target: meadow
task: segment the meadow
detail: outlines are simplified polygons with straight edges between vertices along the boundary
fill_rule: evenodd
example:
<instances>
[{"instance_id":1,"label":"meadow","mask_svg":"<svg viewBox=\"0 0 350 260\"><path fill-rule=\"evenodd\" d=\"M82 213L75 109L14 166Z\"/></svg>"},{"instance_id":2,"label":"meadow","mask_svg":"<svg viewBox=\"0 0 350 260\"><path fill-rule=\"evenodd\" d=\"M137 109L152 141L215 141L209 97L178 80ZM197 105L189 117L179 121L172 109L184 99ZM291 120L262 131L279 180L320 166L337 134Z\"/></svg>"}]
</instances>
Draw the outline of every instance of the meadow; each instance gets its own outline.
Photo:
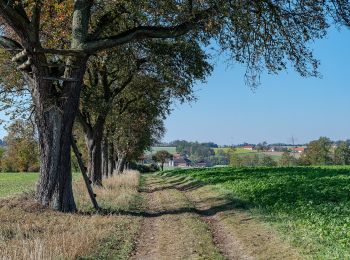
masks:
<instances>
[{"instance_id":1,"label":"meadow","mask_svg":"<svg viewBox=\"0 0 350 260\"><path fill-rule=\"evenodd\" d=\"M248 150L240 147L236 147L234 150L234 153L238 155L240 157L245 157L247 156L252 157L257 155L260 159L261 158L265 155L269 155L270 156L277 162L279 161L282 155L282 152L262 152L255 150ZM220 153L221 151L227 153L229 153L231 149L232 148L215 148L213 149L216 155Z\"/></svg>"},{"instance_id":2,"label":"meadow","mask_svg":"<svg viewBox=\"0 0 350 260\"><path fill-rule=\"evenodd\" d=\"M36 187L35 186L39 177L39 173L35 172L32 173L28 172L16 172L14 173L0 173L0 198L9 196L16 195L23 193L29 193L34 191ZM72 175L74 181L80 180L81 176L81 172L73 172Z\"/></svg>"},{"instance_id":3,"label":"meadow","mask_svg":"<svg viewBox=\"0 0 350 260\"><path fill-rule=\"evenodd\" d=\"M38 173L0 173L0 197L4 197L13 195L25 192L29 192L34 190L36 181L37 181L38 177Z\"/></svg>"},{"instance_id":4,"label":"meadow","mask_svg":"<svg viewBox=\"0 0 350 260\"><path fill-rule=\"evenodd\" d=\"M283 237L299 248L305 257L320 259L350 259L350 167L281 167L269 168L265 167L249 168L213 168L180 170L174 170L166 173L166 175L187 175L205 184L212 185L223 195L235 201L240 201L241 209L250 212L253 216L262 220L277 229Z\"/></svg>"}]
</instances>

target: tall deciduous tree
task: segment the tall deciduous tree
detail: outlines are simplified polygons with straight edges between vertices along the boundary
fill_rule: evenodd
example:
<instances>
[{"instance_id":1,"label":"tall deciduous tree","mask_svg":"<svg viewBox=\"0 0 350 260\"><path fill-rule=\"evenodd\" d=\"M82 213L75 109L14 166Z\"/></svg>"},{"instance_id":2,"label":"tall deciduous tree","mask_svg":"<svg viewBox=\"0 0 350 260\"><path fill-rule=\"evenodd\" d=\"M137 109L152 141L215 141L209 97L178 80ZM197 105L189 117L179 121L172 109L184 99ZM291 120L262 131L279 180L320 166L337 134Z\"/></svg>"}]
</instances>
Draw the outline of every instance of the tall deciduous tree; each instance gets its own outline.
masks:
<instances>
[{"instance_id":1,"label":"tall deciduous tree","mask_svg":"<svg viewBox=\"0 0 350 260\"><path fill-rule=\"evenodd\" d=\"M349 144L345 141L343 141L339 143L335 149L334 154L334 163L338 165L346 165L350 164L350 149Z\"/></svg>"},{"instance_id":2,"label":"tall deciduous tree","mask_svg":"<svg viewBox=\"0 0 350 260\"><path fill-rule=\"evenodd\" d=\"M308 145L306 150L305 151L302 155L300 159L308 164L315 165L322 165L331 164L332 162L332 158L330 148L331 150L331 142L329 138L325 137L321 137L317 140L311 141Z\"/></svg>"},{"instance_id":3,"label":"tall deciduous tree","mask_svg":"<svg viewBox=\"0 0 350 260\"><path fill-rule=\"evenodd\" d=\"M292 61L297 71L304 75L314 74L318 63L313 58L310 51L305 47L305 42L324 35L326 26L324 1L276 1L272 0L254 1L228 1L224 0L208 1L117 1L70 0L64 1L49 0L45 1L36 0L28 1L24 0L14 1L0 0L0 16L5 25L4 34L0 39L0 44L9 51L31 90L39 135L41 169L37 194L37 198L40 203L62 211L74 211L76 207L73 196L70 155L71 135L73 123L79 104L79 98L88 59L92 54L124 44L151 38L173 38L186 35L186 39L198 40L203 44L207 44L213 39L217 39L221 47L231 53L233 59L247 64L247 79L256 83L261 67L265 66L273 73L285 68L288 59Z\"/></svg>"},{"instance_id":4,"label":"tall deciduous tree","mask_svg":"<svg viewBox=\"0 0 350 260\"><path fill-rule=\"evenodd\" d=\"M161 164L161 169L163 172L164 168L164 164L166 160L166 159L170 159L172 156L169 152L165 150L160 150L162 151L157 151L152 157L153 160Z\"/></svg>"}]
</instances>

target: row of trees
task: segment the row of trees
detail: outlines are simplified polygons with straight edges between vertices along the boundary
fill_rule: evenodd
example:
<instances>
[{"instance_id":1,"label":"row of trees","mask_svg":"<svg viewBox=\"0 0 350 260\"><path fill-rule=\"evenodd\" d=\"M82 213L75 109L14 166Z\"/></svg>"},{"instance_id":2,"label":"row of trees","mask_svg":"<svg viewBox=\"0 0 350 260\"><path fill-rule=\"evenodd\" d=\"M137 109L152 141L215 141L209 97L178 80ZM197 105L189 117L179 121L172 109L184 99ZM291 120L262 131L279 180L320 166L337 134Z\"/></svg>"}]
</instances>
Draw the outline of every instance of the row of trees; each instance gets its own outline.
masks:
<instances>
[{"instance_id":1,"label":"row of trees","mask_svg":"<svg viewBox=\"0 0 350 260\"><path fill-rule=\"evenodd\" d=\"M247 64L246 80L255 86L263 67L274 73L286 68L290 61L301 75L317 75L318 62L307 47L308 42L325 35L330 15L343 23L349 24L350 3L346 0L314 1L228 1L224 0L208 1L140 1L47 0L29 0L10 1L0 0L1 33L0 44L6 51L2 56L3 62L0 70L3 99L10 108L21 93L25 95L20 100L26 99L31 102L22 102L23 106L29 105L33 112L38 133L40 164L40 178L36 195L39 203L63 211L76 211L72 188L71 161L72 130L77 115L88 144L89 173L94 183L101 184L99 154L104 154L103 158L110 158L112 149L120 162L132 154L136 156L133 149L120 148L125 144L128 148L140 143L133 141L135 136L144 136L137 131L145 125L153 132L165 112L158 114L153 111L160 109L158 99L188 96L188 88L195 79L201 79L208 71L205 61L204 48L215 40L222 52L228 54L233 60ZM139 114L144 103L150 110L152 116ZM145 95L142 102L135 95L134 89L141 89ZM124 114L124 107L134 107L139 104L139 108ZM111 145L121 132L123 137L118 145ZM106 148L100 148L101 139ZM118 121L118 127L112 127ZM11 100L11 94L16 98Z\"/></svg>"}]
</instances>

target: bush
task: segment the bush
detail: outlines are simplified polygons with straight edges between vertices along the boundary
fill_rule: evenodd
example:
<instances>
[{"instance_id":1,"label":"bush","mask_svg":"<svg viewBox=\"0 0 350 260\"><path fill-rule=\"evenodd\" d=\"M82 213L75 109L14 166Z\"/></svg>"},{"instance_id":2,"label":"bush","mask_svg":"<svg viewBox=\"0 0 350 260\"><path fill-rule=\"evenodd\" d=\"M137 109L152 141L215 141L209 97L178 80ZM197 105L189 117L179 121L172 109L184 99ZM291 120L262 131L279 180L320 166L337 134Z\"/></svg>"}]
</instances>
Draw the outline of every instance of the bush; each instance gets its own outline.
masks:
<instances>
[{"instance_id":1,"label":"bush","mask_svg":"<svg viewBox=\"0 0 350 260\"><path fill-rule=\"evenodd\" d=\"M160 170L160 167L156 164L150 164L144 165L133 162L134 163L130 163L130 167L131 169L139 171L141 173L143 173L156 172Z\"/></svg>"}]
</instances>

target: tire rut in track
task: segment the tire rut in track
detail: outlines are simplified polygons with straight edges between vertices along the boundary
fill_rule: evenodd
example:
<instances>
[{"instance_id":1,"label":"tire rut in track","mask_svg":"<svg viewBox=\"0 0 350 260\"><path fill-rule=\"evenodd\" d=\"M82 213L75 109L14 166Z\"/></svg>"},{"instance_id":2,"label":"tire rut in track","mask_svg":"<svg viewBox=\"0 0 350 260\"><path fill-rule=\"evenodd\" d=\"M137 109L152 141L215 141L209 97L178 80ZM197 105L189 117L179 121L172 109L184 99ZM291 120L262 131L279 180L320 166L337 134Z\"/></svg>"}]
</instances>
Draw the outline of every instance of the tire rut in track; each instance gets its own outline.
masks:
<instances>
[{"instance_id":1,"label":"tire rut in track","mask_svg":"<svg viewBox=\"0 0 350 260\"><path fill-rule=\"evenodd\" d=\"M287 259L302 259L296 249L286 243L269 227L265 224L257 220L248 213L242 210L242 201L229 200L209 186L201 185L188 178L168 177L166 180L176 184L175 187L179 190L183 192L186 197L193 205L197 212L208 225L213 237L213 240L220 252L226 259Z\"/></svg>"},{"instance_id":2,"label":"tire rut in track","mask_svg":"<svg viewBox=\"0 0 350 260\"><path fill-rule=\"evenodd\" d=\"M223 259L218 250L213 243L211 234L208 229L207 224L196 214L194 209L182 192L174 188L172 184L165 183L161 177L149 175L145 179L145 188L143 195L147 203L147 210L145 211L143 223L137 243L131 259Z\"/></svg>"}]
</instances>

